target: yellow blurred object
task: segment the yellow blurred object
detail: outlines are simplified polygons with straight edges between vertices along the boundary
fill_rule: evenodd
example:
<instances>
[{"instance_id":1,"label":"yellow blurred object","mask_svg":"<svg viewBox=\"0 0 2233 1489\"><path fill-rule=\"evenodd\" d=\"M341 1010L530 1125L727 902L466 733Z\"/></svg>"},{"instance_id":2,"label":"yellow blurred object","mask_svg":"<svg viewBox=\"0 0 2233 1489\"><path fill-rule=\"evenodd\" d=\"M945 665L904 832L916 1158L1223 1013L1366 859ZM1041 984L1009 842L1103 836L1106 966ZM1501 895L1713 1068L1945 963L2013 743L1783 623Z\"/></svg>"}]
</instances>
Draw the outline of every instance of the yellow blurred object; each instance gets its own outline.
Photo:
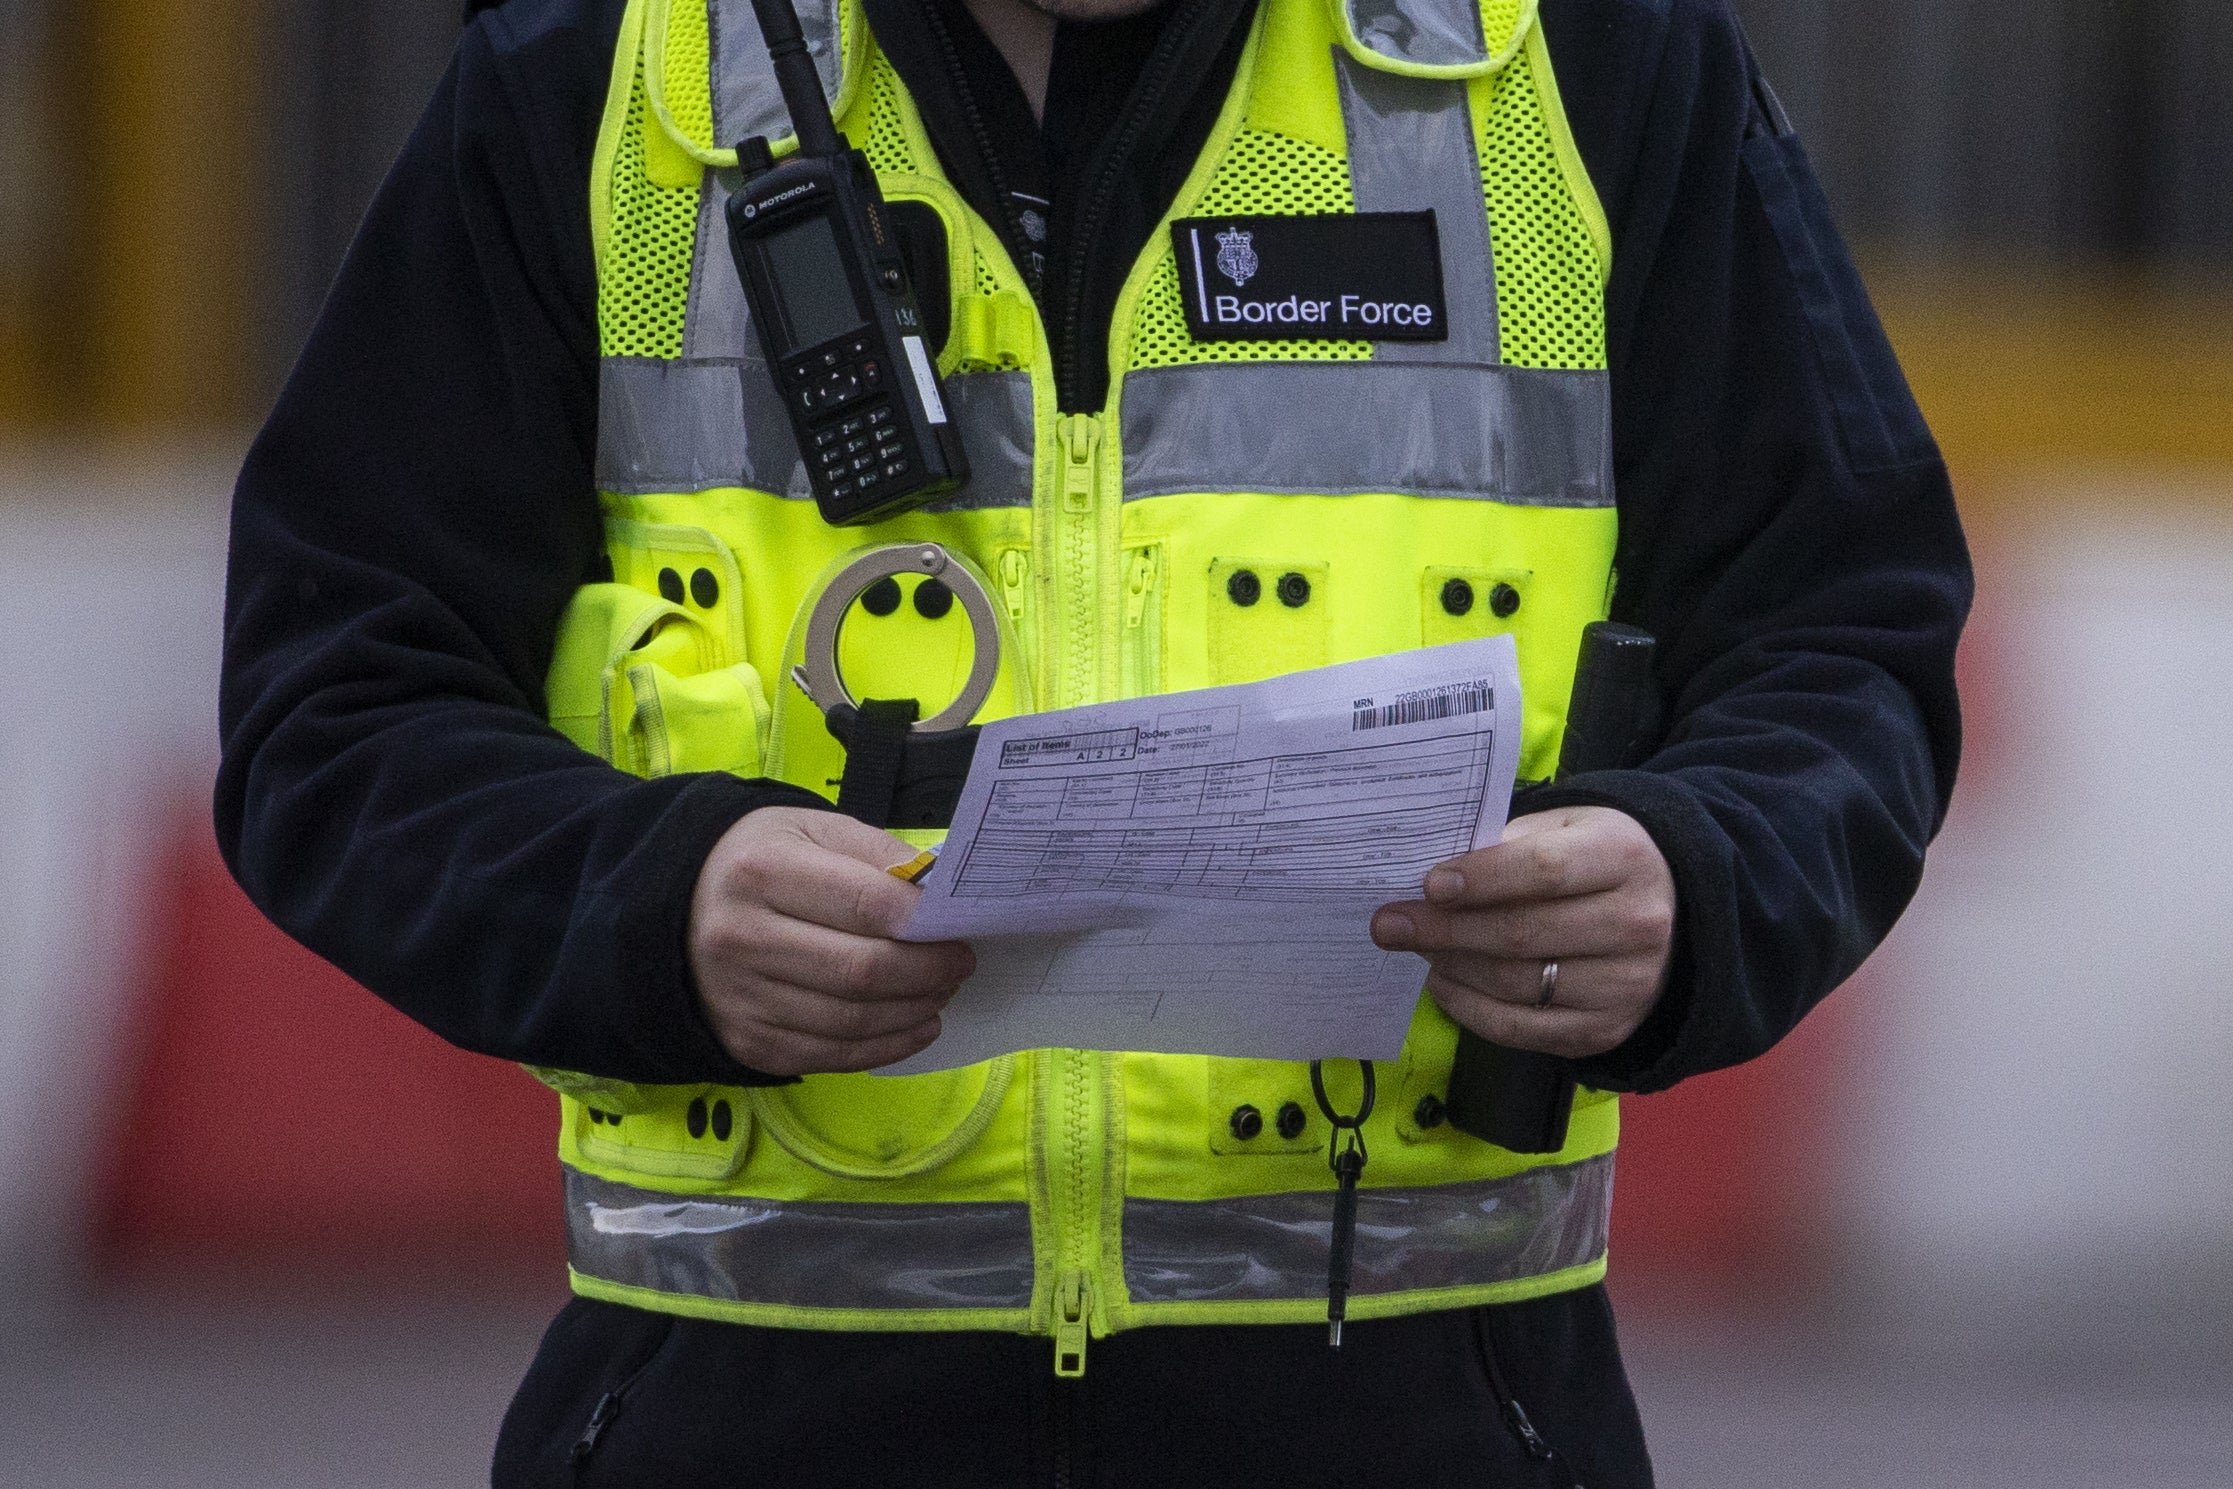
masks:
<instances>
[{"instance_id":1,"label":"yellow blurred object","mask_svg":"<svg viewBox=\"0 0 2233 1489\"><path fill-rule=\"evenodd\" d=\"M1997 475L2046 467L2233 467L2233 283L2155 283L2136 275L2026 273L2010 267L1962 269L1934 266L1873 267L1867 278L1892 340L1961 488L1965 506L1994 507Z\"/></svg>"},{"instance_id":2,"label":"yellow blurred object","mask_svg":"<svg viewBox=\"0 0 2233 1489\"><path fill-rule=\"evenodd\" d=\"M53 127L41 132L55 156L36 167L57 197L46 240L0 284L0 428L92 427L127 434L235 427L255 416L260 335L269 312L259 267L270 254L264 235L271 189L261 42L271 31L264 7L245 0L207 0L186 7L153 0L65 8L51 66L70 65L49 91Z\"/></svg>"}]
</instances>

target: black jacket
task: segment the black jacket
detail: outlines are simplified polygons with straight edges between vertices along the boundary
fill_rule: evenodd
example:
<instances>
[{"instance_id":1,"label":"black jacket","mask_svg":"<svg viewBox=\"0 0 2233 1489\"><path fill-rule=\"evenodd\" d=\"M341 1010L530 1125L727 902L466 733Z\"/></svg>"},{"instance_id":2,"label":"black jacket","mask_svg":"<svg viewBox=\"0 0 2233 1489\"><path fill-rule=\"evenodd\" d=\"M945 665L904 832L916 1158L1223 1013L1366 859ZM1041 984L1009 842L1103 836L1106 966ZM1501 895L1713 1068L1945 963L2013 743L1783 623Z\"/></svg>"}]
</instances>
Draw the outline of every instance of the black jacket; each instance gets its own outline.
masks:
<instances>
[{"instance_id":1,"label":"black jacket","mask_svg":"<svg viewBox=\"0 0 2233 1489\"><path fill-rule=\"evenodd\" d=\"M650 1082L748 1081L697 1015L683 944L691 888L710 846L743 814L768 803L821 804L791 787L711 775L637 781L582 753L543 723L542 687L557 617L601 550L594 482L597 333L586 180L621 7L617 0L513 0L471 22L448 75L367 218L314 334L240 477L233 516L216 819L227 862L276 923L448 1040L490 1055ZM1649 1090L1762 1053L1860 963L1907 903L1954 778L1959 733L1951 662L1971 582L1947 478L1796 143L1779 124L1725 0L1542 0L1564 103L1615 233L1609 319L1620 530L1615 614L1661 637L1668 738L1643 768L1573 780L1524 803L1603 802L1640 818L1672 864L1682 907L1676 977L1636 1038L1583 1071L1598 1086ZM1161 152L1109 163L1130 196L1119 242L1093 262L1128 261L1177 183L1169 168L1232 68L1238 0L1178 0L1173 12L1225 16L1184 59L1189 79L1152 110ZM1034 154L1019 96L993 102L1004 156L1055 162L1054 194L1106 156L1117 98L1077 87ZM885 43L938 122L954 74L910 39L906 0L871 0ZM1055 259L1047 280L1082 283L1083 343L1099 346L1109 311L1094 268ZM953 175L996 223L983 161L939 133ZM1088 371L1065 379L1065 404L1097 407L1103 391ZM1150 71L1154 26L1115 49ZM980 80L987 48L978 36L958 65Z\"/></svg>"}]
</instances>

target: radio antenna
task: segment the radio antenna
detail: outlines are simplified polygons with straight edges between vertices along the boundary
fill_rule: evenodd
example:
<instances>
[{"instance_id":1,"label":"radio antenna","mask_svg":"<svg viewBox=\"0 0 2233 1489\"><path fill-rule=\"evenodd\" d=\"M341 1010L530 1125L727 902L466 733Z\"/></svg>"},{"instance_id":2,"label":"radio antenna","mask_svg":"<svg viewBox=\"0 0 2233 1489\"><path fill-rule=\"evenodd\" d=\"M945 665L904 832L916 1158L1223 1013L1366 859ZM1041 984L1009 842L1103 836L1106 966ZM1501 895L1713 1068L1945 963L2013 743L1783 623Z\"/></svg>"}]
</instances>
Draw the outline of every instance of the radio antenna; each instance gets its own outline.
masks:
<instances>
[{"instance_id":1,"label":"radio antenna","mask_svg":"<svg viewBox=\"0 0 2233 1489\"><path fill-rule=\"evenodd\" d=\"M807 48L792 0L751 0L765 40L777 82L792 121L802 155L810 157L835 157L845 148L833 120L818 71Z\"/></svg>"}]
</instances>

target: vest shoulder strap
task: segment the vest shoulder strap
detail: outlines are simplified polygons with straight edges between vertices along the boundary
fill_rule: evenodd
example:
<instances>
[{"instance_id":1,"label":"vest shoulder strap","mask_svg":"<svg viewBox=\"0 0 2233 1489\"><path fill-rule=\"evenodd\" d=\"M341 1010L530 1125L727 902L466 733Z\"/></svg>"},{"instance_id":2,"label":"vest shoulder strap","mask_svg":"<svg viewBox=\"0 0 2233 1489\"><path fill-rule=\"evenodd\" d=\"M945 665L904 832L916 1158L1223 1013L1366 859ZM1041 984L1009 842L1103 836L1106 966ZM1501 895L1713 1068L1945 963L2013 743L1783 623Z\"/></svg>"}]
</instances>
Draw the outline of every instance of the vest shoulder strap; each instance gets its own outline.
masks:
<instances>
[{"instance_id":1,"label":"vest shoulder strap","mask_svg":"<svg viewBox=\"0 0 2233 1489\"><path fill-rule=\"evenodd\" d=\"M1498 73L1516 57L1536 23L1538 0L1328 0L1337 32L1346 51L1361 64L1385 72L1423 78L1467 78Z\"/></svg>"}]
</instances>

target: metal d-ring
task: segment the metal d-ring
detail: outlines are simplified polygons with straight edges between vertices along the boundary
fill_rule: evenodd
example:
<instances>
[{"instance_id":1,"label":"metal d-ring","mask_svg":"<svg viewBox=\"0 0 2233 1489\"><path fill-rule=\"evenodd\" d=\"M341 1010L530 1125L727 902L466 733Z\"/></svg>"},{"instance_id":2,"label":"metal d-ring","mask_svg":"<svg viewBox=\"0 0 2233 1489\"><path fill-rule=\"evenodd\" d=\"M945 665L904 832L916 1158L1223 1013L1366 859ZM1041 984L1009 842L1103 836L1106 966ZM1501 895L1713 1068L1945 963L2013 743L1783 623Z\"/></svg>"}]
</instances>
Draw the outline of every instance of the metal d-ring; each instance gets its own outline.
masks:
<instances>
[{"instance_id":1,"label":"metal d-ring","mask_svg":"<svg viewBox=\"0 0 2233 1489\"><path fill-rule=\"evenodd\" d=\"M792 678L822 712L840 703L859 706L844 684L838 662L838 640L845 616L857 599L879 580L911 572L940 580L955 594L971 624L974 644L971 673L960 693L939 713L910 726L916 732L942 731L967 726L992 692L1000 663L998 622L991 600L971 570L937 543L891 545L868 552L847 565L827 584L809 616L803 662L792 670Z\"/></svg>"}]
</instances>

